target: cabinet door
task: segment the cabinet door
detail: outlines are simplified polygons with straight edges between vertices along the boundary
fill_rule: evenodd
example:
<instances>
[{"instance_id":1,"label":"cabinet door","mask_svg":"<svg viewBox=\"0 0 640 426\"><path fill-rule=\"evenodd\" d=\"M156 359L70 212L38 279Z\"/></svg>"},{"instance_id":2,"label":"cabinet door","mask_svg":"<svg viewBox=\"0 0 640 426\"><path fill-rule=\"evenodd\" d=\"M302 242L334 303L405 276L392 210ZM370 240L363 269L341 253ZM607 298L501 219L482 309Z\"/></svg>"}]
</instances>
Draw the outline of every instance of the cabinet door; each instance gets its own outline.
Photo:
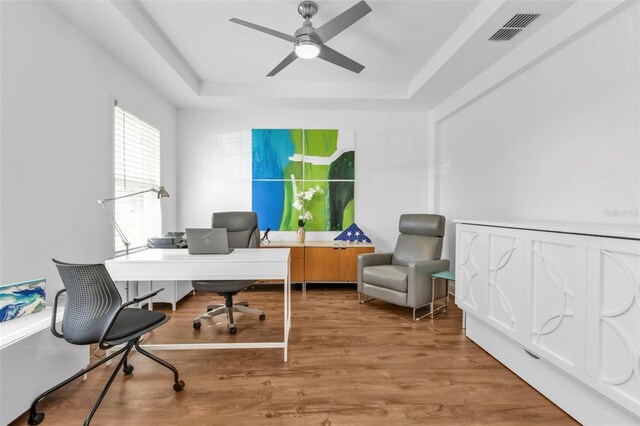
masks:
<instances>
[{"instance_id":1,"label":"cabinet door","mask_svg":"<svg viewBox=\"0 0 640 426\"><path fill-rule=\"evenodd\" d=\"M291 272L291 276L290 278L292 282L302 282L305 280L304 271L304 247L292 247L291 250L291 266L290 264Z\"/></svg>"},{"instance_id":2,"label":"cabinet door","mask_svg":"<svg viewBox=\"0 0 640 426\"><path fill-rule=\"evenodd\" d=\"M523 242L517 230L504 230L493 228L487 232L488 255L486 268L487 278L487 320L497 328L516 339L520 337L522 326L522 298L523 276L522 262L523 250Z\"/></svg>"},{"instance_id":3,"label":"cabinet door","mask_svg":"<svg viewBox=\"0 0 640 426\"><path fill-rule=\"evenodd\" d=\"M332 247L305 247L305 260L304 265L305 281L317 281L321 282L336 281L340 281L340 249Z\"/></svg>"},{"instance_id":4,"label":"cabinet door","mask_svg":"<svg viewBox=\"0 0 640 426\"><path fill-rule=\"evenodd\" d=\"M484 237L480 231L481 228L462 225L457 225L456 248L456 304L462 309L478 316L483 316L485 292L486 284L482 284L485 279L484 267L484 259L485 253L483 241Z\"/></svg>"},{"instance_id":5,"label":"cabinet door","mask_svg":"<svg viewBox=\"0 0 640 426\"><path fill-rule=\"evenodd\" d=\"M357 261L358 255L366 253L372 253L375 249L371 247L342 247L340 250L340 281L351 282L357 282Z\"/></svg>"},{"instance_id":6,"label":"cabinet door","mask_svg":"<svg viewBox=\"0 0 640 426\"><path fill-rule=\"evenodd\" d=\"M588 374L594 379L595 387L640 417L640 241L601 238L588 248L587 343L587 362Z\"/></svg>"},{"instance_id":7,"label":"cabinet door","mask_svg":"<svg viewBox=\"0 0 640 426\"><path fill-rule=\"evenodd\" d=\"M573 374L585 371L585 311L587 255L585 245L585 237L572 235L536 232L527 234L525 239L524 296L524 334L525 344L538 354L549 360L559 367Z\"/></svg>"}]
</instances>

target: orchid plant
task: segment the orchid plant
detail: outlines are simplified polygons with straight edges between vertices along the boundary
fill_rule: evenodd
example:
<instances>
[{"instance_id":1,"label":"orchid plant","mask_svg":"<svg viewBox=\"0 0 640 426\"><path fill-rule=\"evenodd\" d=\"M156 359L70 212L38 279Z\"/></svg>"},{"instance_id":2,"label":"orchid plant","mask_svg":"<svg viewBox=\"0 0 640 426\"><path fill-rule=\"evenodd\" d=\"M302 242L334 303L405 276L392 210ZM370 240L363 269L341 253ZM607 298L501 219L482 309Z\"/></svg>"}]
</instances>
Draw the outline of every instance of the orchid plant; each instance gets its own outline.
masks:
<instances>
[{"instance_id":1,"label":"orchid plant","mask_svg":"<svg viewBox=\"0 0 640 426\"><path fill-rule=\"evenodd\" d=\"M294 209L301 213L299 216L298 225L303 228L308 220L309 221L313 219L312 213L308 210L309 204L316 194L323 194L323 189L318 185L310 188L305 191L297 191L296 183L292 175L294 194L294 201L292 205Z\"/></svg>"}]
</instances>

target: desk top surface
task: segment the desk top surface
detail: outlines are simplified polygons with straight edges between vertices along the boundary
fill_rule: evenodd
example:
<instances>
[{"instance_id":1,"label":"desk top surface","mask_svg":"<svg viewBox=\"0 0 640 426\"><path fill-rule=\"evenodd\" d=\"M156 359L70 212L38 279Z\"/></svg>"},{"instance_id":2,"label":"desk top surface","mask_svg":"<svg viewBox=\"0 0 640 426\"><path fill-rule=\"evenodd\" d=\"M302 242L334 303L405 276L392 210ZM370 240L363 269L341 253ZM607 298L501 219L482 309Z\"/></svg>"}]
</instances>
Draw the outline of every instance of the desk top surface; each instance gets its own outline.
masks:
<instances>
[{"instance_id":1,"label":"desk top surface","mask_svg":"<svg viewBox=\"0 0 640 426\"><path fill-rule=\"evenodd\" d=\"M254 263L259 262L287 262L289 258L290 250L284 247L279 249L269 250L262 250L258 248L250 249L235 249L229 254L190 255L186 249L149 249L106 260L105 264L144 263L225 263L248 262Z\"/></svg>"}]
</instances>

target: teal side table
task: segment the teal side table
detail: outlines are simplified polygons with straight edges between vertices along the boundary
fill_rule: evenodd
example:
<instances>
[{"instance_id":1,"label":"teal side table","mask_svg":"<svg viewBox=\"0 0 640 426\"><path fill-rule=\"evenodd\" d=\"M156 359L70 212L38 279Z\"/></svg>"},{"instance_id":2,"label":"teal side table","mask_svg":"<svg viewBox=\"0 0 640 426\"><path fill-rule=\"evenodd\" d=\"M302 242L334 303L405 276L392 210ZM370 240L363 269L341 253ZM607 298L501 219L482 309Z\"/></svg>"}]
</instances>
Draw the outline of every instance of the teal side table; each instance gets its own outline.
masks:
<instances>
[{"instance_id":1,"label":"teal side table","mask_svg":"<svg viewBox=\"0 0 640 426\"><path fill-rule=\"evenodd\" d=\"M450 271L443 271L431 275L432 287L432 293L431 316L433 318L435 318L435 311L443 309L445 311L441 311L440 314L448 312L449 298L449 281L455 282L455 273ZM435 296L435 291L436 279L440 279L445 280L446 290L446 305L440 307L434 310Z\"/></svg>"}]
</instances>

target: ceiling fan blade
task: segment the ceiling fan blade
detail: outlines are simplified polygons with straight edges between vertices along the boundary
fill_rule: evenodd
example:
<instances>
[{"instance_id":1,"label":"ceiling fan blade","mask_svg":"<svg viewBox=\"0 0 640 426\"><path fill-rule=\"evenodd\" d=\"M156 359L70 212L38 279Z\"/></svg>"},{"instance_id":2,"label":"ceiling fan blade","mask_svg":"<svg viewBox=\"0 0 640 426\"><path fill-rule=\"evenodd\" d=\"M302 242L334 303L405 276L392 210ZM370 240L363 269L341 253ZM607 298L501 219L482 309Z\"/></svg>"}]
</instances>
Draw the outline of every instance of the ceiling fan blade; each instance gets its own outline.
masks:
<instances>
[{"instance_id":1,"label":"ceiling fan blade","mask_svg":"<svg viewBox=\"0 0 640 426\"><path fill-rule=\"evenodd\" d=\"M349 70L359 74L365 67L362 65L338 52L332 49L325 45L322 45L320 52L318 57L324 60Z\"/></svg>"},{"instance_id":2,"label":"ceiling fan blade","mask_svg":"<svg viewBox=\"0 0 640 426\"><path fill-rule=\"evenodd\" d=\"M372 10L368 4L364 1L361 1L345 11L320 27L314 32L320 39L323 43L325 43L359 20L366 15Z\"/></svg>"},{"instance_id":3,"label":"ceiling fan blade","mask_svg":"<svg viewBox=\"0 0 640 426\"><path fill-rule=\"evenodd\" d=\"M295 42L295 38L293 36L274 30L255 24L235 18L230 18L230 22L236 23L256 30L262 32L266 33L290 42Z\"/></svg>"},{"instance_id":4,"label":"ceiling fan blade","mask_svg":"<svg viewBox=\"0 0 640 426\"><path fill-rule=\"evenodd\" d=\"M287 66L293 62L298 56L294 53L296 52L292 52L282 61L268 74L266 75L269 77L274 76Z\"/></svg>"}]
</instances>

